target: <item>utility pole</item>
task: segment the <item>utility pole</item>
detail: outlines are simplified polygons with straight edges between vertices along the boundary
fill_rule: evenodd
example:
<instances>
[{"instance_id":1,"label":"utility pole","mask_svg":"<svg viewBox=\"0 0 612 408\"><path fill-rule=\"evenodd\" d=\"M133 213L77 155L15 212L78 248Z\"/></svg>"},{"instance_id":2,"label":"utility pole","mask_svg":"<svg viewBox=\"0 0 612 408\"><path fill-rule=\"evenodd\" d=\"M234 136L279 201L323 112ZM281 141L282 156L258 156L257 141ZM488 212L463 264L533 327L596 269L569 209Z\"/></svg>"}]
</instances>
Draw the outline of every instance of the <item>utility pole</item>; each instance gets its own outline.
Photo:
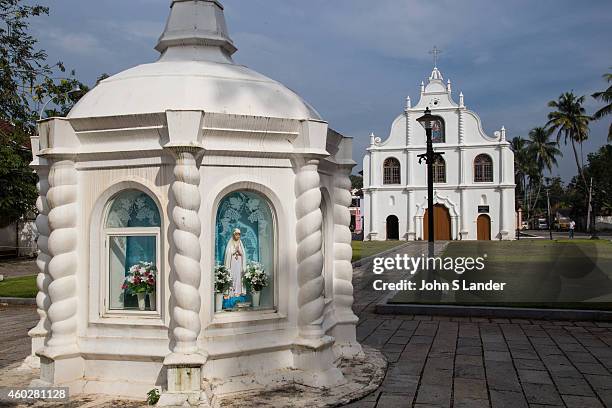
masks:
<instances>
[{"instance_id":1,"label":"utility pole","mask_svg":"<svg viewBox=\"0 0 612 408\"><path fill-rule=\"evenodd\" d=\"M553 240L552 232L551 217L550 197L549 196L549 188L546 189L547 199L547 208L548 220L548 224L549 234L550 240Z\"/></svg>"},{"instance_id":2,"label":"utility pole","mask_svg":"<svg viewBox=\"0 0 612 408\"><path fill-rule=\"evenodd\" d=\"M592 210L592 193L593 183L593 179L591 176L590 180L589 195L588 201L587 222L587 232L592 232L592 226L593 228L591 216Z\"/></svg>"}]
</instances>

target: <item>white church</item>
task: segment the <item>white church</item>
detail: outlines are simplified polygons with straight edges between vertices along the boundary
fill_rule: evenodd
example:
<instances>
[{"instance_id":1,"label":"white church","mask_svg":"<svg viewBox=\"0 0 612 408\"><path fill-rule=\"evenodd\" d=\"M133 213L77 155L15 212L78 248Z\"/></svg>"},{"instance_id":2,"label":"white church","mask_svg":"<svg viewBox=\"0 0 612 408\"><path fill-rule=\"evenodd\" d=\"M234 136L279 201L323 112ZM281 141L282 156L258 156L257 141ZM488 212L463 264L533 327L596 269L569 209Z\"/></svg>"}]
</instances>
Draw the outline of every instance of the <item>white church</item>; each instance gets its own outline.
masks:
<instances>
[{"instance_id":1,"label":"white church","mask_svg":"<svg viewBox=\"0 0 612 408\"><path fill-rule=\"evenodd\" d=\"M363 164L364 186L364 240L428 240L427 179L427 165L419 163L418 155L426 151L426 132L417 120L428 106L437 120L433 123L432 137L435 151L444 154L434 165L434 236L436 240L514 240L515 222L515 193L513 153L506 138L506 131L503 127L491 137L484 132L479 116L465 107L463 92L459 94L459 103L454 102L450 79L445 83L441 71L435 66L426 85L421 81L419 102L413 107L409 96L406 101L405 111L393 121L389 137L384 141L372 133Z\"/></svg>"}]
</instances>

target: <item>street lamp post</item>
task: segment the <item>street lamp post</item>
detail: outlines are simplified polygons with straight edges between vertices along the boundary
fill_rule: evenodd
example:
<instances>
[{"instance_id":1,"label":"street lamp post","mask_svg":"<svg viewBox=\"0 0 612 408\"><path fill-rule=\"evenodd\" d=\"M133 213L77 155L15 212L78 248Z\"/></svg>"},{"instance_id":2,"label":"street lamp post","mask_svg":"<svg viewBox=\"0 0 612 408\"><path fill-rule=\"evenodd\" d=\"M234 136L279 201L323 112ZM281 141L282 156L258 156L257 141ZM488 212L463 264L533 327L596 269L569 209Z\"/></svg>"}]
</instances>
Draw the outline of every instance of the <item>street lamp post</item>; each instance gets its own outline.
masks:
<instances>
[{"instance_id":1,"label":"street lamp post","mask_svg":"<svg viewBox=\"0 0 612 408\"><path fill-rule=\"evenodd\" d=\"M427 165L428 210L428 238L430 255L432 255L433 249L433 244L435 239L434 232L434 223L433 178L433 165L437 158L441 158L444 153L437 153L433 151L432 133L432 129L435 118L432 114L428 106L423 115L416 120L422 125L426 132L426 153L418 155L420 165L424 160Z\"/></svg>"}]
</instances>

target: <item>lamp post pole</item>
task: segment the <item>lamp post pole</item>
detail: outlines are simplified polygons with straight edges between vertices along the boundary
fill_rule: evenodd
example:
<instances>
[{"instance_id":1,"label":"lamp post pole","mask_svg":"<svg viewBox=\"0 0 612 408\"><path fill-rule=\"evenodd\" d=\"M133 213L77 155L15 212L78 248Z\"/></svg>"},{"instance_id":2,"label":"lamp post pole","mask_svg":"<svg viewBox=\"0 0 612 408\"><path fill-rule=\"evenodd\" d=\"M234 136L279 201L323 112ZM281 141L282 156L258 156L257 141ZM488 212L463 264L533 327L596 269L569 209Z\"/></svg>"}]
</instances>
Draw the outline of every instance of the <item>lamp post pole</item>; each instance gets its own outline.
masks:
<instances>
[{"instance_id":1,"label":"lamp post pole","mask_svg":"<svg viewBox=\"0 0 612 408\"><path fill-rule=\"evenodd\" d=\"M434 195L433 184L434 182L433 165L437 158L441 158L443 153L436 153L433 149L432 132L433 122L436 118L431 113L430 109L426 108L423 116L416 120L425 128L426 134L426 153L418 155L420 165L424 159L427 165L427 180L428 202L428 228L429 256L433 256L433 246L435 240L434 225Z\"/></svg>"}]
</instances>

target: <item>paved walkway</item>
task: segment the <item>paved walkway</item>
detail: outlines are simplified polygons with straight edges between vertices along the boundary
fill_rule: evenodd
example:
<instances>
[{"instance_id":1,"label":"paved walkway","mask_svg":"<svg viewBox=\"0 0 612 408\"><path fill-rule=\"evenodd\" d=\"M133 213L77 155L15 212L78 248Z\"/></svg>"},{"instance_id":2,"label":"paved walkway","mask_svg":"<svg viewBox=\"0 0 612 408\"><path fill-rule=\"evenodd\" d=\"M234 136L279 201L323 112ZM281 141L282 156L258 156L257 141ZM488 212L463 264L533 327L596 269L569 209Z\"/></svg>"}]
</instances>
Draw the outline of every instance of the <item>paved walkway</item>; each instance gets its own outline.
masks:
<instances>
[{"instance_id":1,"label":"paved walkway","mask_svg":"<svg viewBox=\"0 0 612 408\"><path fill-rule=\"evenodd\" d=\"M371 264L355 269L355 310L360 318L357 332L359 342L382 349L390 364L384 383L375 393L349 406L354 408L435 407L512 407L568 407L573 408L612 407L612 323L465 318L437 316L393 316L374 314L374 306L389 294L372 291L372 280L381 278L371 273ZM418 243L401 250L418 257L426 249L424 244ZM389 282L400 280L400 275L396 272L381 274Z\"/></svg>"},{"instance_id":2,"label":"paved walkway","mask_svg":"<svg viewBox=\"0 0 612 408\"><path fill-rule=\"evenodd\" d=\"M605 323L467 318L453 318L441 316L400 316L378 315L374 313L375 304L389 294L372 290L372 280L379 278L372 274L370 264L355 269L355 312L359 315L358 338L360 342L381 349L389 360L390 366L382 386L363 400L349 405L354 408L435 407L509 407L513 408L558 407L582 408L595 407L612 407L612 323ZM23 359L30 352L26 332L38 319L33 307L0 307L0 368ZM426 248L423 242L400 249L413 255L420 255ZM401 278L395 271L381 275L388 282Z\"/></svg>"},{"instance_id":3,"label":"paved walkway","mask_svg":"<svg viewBox=\"0 0 612 408\"><path fill-rule=\"evenodd\" d=\"M0 305L0 370L10 365L23 360L31 352L30 339L27 334L28 330L33 327L38 323L38 316L35 306L6 306Z\"/></svg>"}]
</instances>

